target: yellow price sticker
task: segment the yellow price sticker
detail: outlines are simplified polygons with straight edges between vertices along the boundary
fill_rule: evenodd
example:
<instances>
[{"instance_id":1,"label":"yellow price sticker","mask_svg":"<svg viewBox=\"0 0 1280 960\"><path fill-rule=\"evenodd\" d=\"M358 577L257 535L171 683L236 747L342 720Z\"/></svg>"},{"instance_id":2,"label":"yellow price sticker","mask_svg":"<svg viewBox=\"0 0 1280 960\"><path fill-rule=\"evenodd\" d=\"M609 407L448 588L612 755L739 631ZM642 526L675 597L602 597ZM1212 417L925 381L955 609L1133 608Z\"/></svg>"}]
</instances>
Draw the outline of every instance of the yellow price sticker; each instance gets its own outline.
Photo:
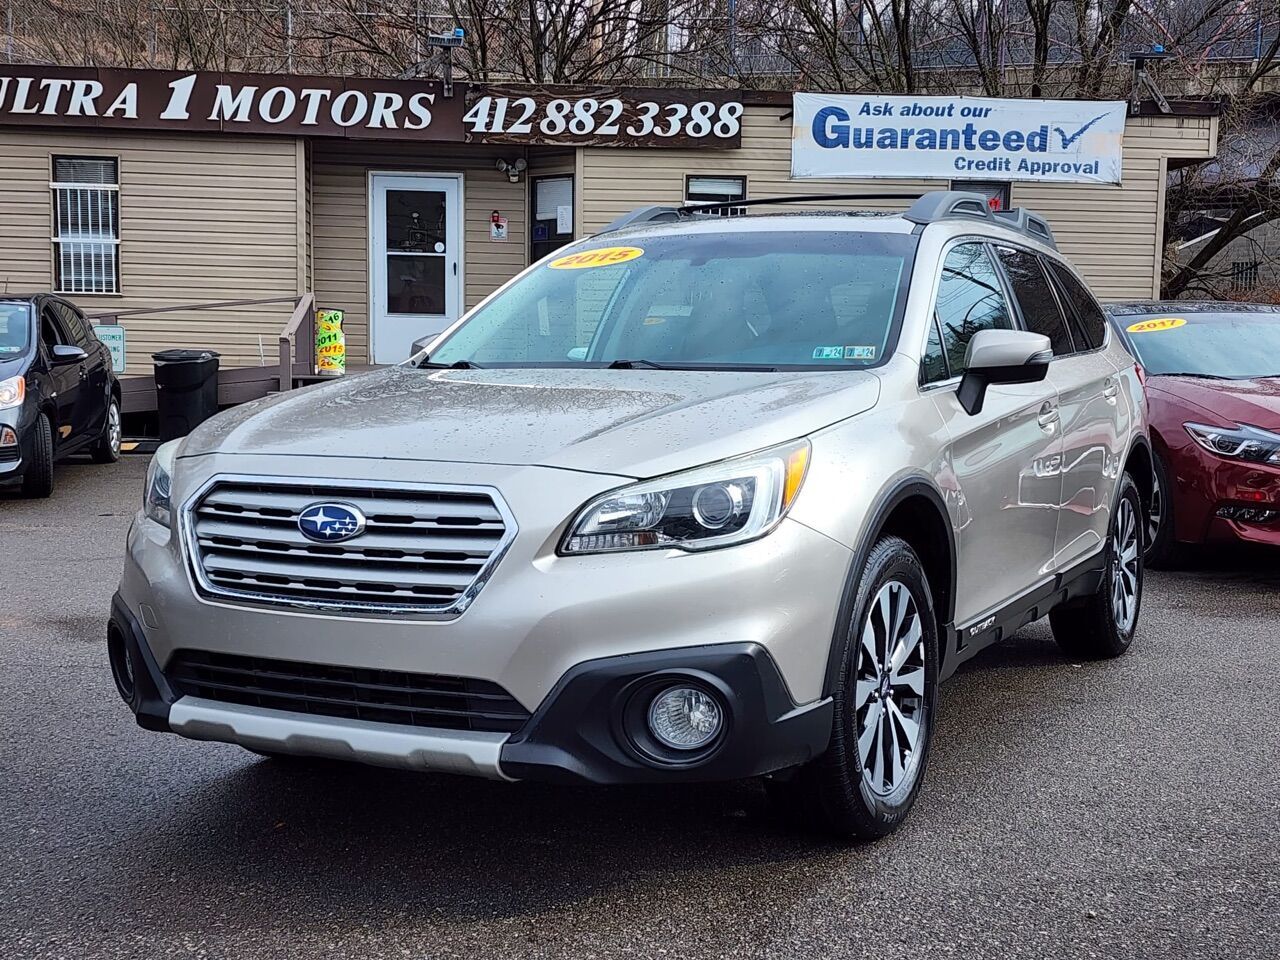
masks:
<instances>
[{"instance_id":1,"label":"yellow price sticker","mask_svg":"<svg viewBox=\"0 0 1280 960\"><path fill-rule=\"evenodd\" d=\"M608 247L592 250L579 252L555 259L547 265L554 269L581 269L607 266L622 263L641 257L645 251L637 247Z\"/></svg>"},{"instance_id":2,"label":"yellow price sticker","mask_svg":"<svg viewBox=\"0 0 1280 960\"><path fill-rule=\"evenodd\" d=\"M1164 317L1151 319L1134 323L1125 328L1131 333L1142 333L1163 331L1177 328L1185 325L1187 321L1183 318Z\"/></svg>"}]
</instances>

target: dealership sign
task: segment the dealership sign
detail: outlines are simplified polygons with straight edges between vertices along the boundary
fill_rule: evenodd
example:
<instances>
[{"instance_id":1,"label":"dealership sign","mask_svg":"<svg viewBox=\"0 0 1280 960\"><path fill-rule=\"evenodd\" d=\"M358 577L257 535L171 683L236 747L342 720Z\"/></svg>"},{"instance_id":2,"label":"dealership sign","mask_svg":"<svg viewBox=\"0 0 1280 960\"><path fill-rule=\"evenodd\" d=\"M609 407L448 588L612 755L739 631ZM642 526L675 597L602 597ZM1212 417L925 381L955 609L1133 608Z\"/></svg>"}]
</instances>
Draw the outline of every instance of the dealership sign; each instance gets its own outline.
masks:
<instances>
[{"instance_id":1,"label":"dealership sign","mask_svg":"<svg viewBox=\"0 0 1280 960\"><path fill-rule=\"evenodd\" d=\"M794 97L792 152L792 176L798 178L988 179L1045 182L1121 183L1123 137L1127 104L1118 102L796 93Z\"/></svg>"},{"instance_id":2,"label":"dealership sign","mask_svg":"<svg viewBox=\"0 0 1280 960\"><path fill-rule=\"evenodd\" d=\"M456 96L446 97L439 82L305 76L0 65L0 125L85 126L105 129L293 135L303 136L529 144L738 147L742 101L733 92L626 88L455 85Z\"/></svg>"}]
</instances>

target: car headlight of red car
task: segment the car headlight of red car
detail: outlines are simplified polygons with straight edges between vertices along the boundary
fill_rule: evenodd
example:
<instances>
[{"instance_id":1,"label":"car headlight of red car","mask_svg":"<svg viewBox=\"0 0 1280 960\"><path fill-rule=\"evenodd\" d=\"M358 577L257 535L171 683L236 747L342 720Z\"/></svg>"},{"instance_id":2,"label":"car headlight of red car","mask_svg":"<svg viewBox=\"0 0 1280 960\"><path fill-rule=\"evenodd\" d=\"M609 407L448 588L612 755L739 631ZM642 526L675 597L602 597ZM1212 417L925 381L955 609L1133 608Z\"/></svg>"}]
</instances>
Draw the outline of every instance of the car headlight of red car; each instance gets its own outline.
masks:
<instances>
[{"instance_id":1,"label":"car headlight of red car","mask_svg":"<svg viewBox=\"0 0 1280 960\"><path fill-rule=\"evenodd\" d=\"M1280 435L1252 425L1238 425L1231 427L1216 427L1189 422L1184 425L1191 437L1204 449L1216 455L1229 459L1280 466Z\"/></svg>"}]
</instances>

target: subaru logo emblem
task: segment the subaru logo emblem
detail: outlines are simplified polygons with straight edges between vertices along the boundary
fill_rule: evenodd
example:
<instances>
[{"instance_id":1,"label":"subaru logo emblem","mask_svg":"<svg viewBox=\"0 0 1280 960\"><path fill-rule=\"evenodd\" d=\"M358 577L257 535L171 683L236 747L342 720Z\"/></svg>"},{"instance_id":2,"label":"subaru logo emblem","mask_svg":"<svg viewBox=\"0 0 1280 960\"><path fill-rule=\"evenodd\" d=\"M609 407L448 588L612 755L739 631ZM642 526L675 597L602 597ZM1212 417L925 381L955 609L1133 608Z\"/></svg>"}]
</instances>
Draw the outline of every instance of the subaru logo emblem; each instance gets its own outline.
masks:
<instances>
[{"instance_id":1,"label":"subaru logo emblem","mask_svg":"<svg viewBox=\"0 0 1280 960\"><path fill-rule=\"evenodd\" d=\"M366 527L366 517L357 507L343 503L326 502L312 504L303 509L297 520L298 528L305 537L314 541L326 543L335 543L348 540L363 533Z\"/></svg>"}]
</instances>

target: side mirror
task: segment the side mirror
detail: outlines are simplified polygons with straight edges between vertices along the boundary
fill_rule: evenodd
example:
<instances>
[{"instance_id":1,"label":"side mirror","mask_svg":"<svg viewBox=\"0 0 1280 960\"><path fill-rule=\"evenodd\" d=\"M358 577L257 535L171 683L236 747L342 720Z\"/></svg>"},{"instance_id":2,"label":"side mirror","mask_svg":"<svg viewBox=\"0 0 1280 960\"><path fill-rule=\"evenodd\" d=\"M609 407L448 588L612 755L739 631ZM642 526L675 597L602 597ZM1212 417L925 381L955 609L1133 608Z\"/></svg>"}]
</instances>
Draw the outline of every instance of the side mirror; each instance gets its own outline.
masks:
<instances>
[{"instance_id":1,"label":"side mirror","mask_svg":"<svg viewBox=\"0 0 1280 960\"><path fill-rule=\"evenodd\" d=\"M439 337L441 331L427 334L416 339L412 343L409 355L410 359L430 347L433 342Z\"/></svg>"},{"instance_id":2,"label":"side mirror","mask_svg":"<svg viewBox=\"0 0 1280 960\"><path fill-rule=\"evenodd\" d=\"M78 346L62 344L54 344L50 350L53 365L68 365L81 362L87 359L87 352Z\"/></svg>"},{"instance_id":3,"label":"side mirror","mask_svg":"<svg viewBox=\"0 0 1280 960\"><path fill-rule=\"evenodd\" d=\"M1046 377L1053 356L1050 339L1044 335L1018 330L979 330L967 345L966 368L956 395L962 407L972 416L982 411L988 385L993 384L1011 384L1040 382Z\"/></svg>"}]
</instances>

